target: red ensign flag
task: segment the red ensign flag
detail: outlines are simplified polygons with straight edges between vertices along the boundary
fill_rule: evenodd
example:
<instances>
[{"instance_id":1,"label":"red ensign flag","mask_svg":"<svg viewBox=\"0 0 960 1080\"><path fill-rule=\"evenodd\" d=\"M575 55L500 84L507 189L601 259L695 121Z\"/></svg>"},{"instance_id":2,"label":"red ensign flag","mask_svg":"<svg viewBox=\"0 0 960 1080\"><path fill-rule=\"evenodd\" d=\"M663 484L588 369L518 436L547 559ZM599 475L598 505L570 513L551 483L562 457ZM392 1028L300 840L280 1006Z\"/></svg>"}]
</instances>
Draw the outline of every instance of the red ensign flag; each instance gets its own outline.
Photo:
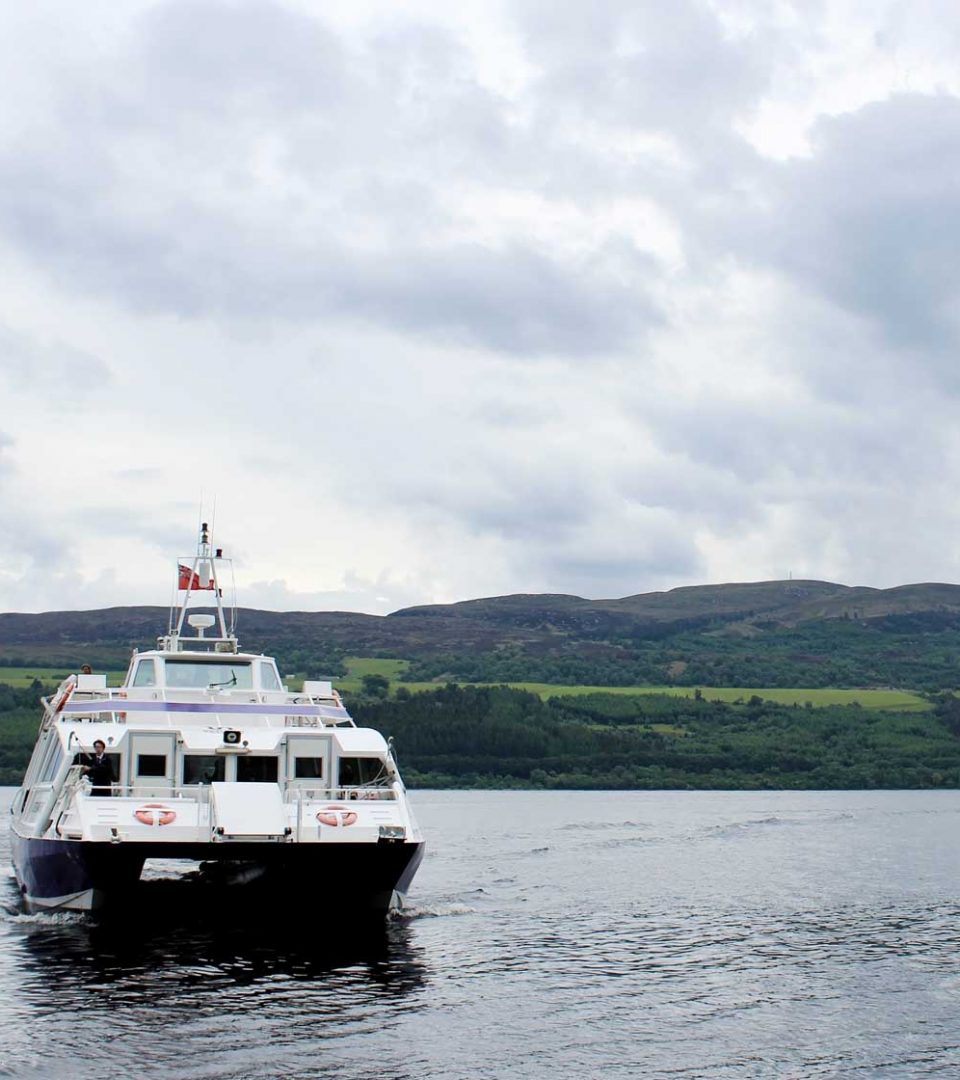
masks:
<instances>
[{"instance_id":1,"label":"red ensign flag","mask_svg":"<svg viewBox=\"0 0 960 1080\"><path fill-rule=\"evenodd\" d=\"M192 572L191 568L182 564L178 564L179 572L178 588L181 590L214 590L215 586L212 577L207 585L202 585L199 577L196 573Z\"/></svg>"}]
</instances>

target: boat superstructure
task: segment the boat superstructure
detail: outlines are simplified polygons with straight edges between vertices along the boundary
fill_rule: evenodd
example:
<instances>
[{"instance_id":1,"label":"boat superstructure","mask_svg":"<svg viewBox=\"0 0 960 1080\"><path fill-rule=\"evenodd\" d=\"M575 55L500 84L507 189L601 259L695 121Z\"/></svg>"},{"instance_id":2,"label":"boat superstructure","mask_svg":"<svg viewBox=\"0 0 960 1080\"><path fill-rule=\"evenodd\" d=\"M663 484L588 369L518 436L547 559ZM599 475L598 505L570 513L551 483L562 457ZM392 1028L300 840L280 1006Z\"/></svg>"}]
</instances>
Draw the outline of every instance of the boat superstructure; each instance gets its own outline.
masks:
<instances>
[{"instance_id":1,"label":"boat superstructure","mask_svg":"<svg viewBox=\"0 0 960 1080\"><path fill-rule=\"evenodd\" d=\"M39 735L24 781L13 802L11 832L15 876L29 909L92 910L106 906L136 885L147 858L196 860L221 872L223 881L256 881L267 889L334 889L355 910L385 911L403 897L423 854L423 842L390 746L378 731L357 727L330 681L307 681L299 692L286 689L273 657L240 651L235 631L235 610L227 624L221 585L229 561L212 546L204 524L196 557L178 561L178 591L168 630L154 649L134 653L122 686L108 689L104 675L82 673L69 677L44 705ZM108 782L91 783L94 743L104 743ZM188 610L198 598L206 600L207 611Z\"/></svg>"}]
</instances>

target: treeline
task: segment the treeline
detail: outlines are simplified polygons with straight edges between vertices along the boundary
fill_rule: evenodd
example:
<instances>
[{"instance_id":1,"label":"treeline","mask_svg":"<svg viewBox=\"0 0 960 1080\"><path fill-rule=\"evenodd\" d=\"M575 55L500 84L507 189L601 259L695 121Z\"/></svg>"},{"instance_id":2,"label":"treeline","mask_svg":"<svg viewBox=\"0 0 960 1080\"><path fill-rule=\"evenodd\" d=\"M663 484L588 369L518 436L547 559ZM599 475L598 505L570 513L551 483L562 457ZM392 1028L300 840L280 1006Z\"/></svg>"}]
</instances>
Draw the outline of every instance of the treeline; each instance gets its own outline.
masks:
<instances>
[{"instance_id":1,"label":"treeline","mask_svg":"<svg viewBox=\"0 0 960 1080\"><path fill-rule=\"evenodd\" d=\"M686 631L661 640L635 640L627 637L602 645L565 644L553 652L512 644L491 651L435 655L415 659L405 677L412 682L443 678L459 682L543 682L570 685L632 686L637 685L793 687L897 687L932 692L956 688L960 657L960 633L955 620L908 619L861 621L842 619L806 623L796 627L767 626L744 636L715 626L712 630Z\"/></svg>"},{"instance_id":2,"label":"treeline","mask_svg":"<svg viewBox=\"0 0 960 1080\"><path fill-rule=\"evenodd\" d=\"M52 692L52 687L44 687L36 680L31 687L15 688L0 682L0 785L18 785L31 755L39 728L40 714L39 698L41 694Z\"/></svg>"},{"instance_id":3,"label":"treeline","mask_svg":"<svg viewBox=\"0 0 960 1080\"><path fill-rule=\"evenodd\" d=\"M501 687L480 688L449 685L435 692L418 693L383 702L358 704L352 710L358 723L375 727L394 738L403 776L411 786L444 787L623 788L905 788L956 787L960 781L960 740L950 729L943 705L927 713L899 713L848 706L802 708L755 701L742 705L657 695L630 698L606 694L542 701L535 695ZM953 718L960 733L960 708Z\"/></svg>"},{"instance_id":4,"label":"treeline","mask_svg":"<svg viewBox=\"0 0 960 1080\"><path fill-rule=\"evenodd\" d=\"M414 694L402 689L393 700L360 700L350 705L357 724L374 727L393 738L404 779L413 787L478 787L655 789L660 788L746 789L767 788L822 789L957 787L960 783L960 701L950 693L938 696L932 711L901 713L850 706L804 707L776 705L756 697L741 705L663 695L626 696L602 693L543 701L536 695L503 687L446 687ZM0 784L18 784L31 752L39 721L40 684L21 690L0 684Z\"/></svg>"}]
</instances>

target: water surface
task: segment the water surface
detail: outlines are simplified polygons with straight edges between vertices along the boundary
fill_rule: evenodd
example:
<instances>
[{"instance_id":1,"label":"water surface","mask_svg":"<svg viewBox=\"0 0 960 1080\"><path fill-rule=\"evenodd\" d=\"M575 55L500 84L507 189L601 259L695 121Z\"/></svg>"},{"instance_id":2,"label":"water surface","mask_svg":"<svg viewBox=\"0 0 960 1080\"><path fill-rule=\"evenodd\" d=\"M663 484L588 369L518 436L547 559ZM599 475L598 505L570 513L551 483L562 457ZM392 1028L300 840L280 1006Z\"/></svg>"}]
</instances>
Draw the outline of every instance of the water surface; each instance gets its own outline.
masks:
<instances>
[{"instance_id":1,"label":"water surface","mask_svg":"<svg viewBox=\"0 0 960 1080\"><path fill-rule=\"evenodd\" d=\"M412 795L430 844L404 918L343 930L351 906L349 882L330 882L318 894L284 897L283 917L239 922L227 911L210 911L171 877L176 866L155 865L148 900L122 924L69 915L24 916L8 876L0 922L0 1074L14 1076L275 1077L400 1078L575 1077L904 1077L960 1075L960 792L760 793L423 792ZM0 857L7 863L6 815Z\"/></svg>"}]
</instances>

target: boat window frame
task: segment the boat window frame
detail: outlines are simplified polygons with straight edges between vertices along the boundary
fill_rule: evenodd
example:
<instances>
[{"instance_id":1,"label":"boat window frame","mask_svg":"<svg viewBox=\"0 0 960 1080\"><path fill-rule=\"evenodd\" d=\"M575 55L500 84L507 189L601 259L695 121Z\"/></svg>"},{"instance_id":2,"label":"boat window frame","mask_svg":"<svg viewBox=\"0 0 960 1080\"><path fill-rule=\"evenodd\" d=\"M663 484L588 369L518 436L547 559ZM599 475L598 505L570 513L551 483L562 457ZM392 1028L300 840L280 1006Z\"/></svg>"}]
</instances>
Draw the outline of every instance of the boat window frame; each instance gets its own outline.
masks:
<instances>
[{"instance_id":1,"label":"boat window frame","mask_svg":"<svg viewBox=\"0 0 960 1080\"><path fill-rule=\"evenodd\" d=\"M293 780L325 780L324 767L326 759L326 755L293 754ZM319 763L320 767L319 773L301 774L299 770L299 765L301 761Z\"/></svg>"},{"instance_id":2,"label":"boat window frame","mask_svg":"<svg viewBox=\"0 0 960 1080\"><path fill-rule=\"evenodd\" d=\"M337 788L389 787L390 781L389 766L386 758L375 753L367 754L345 754L337 756ZM357 782L346 783L341 772L343 763L348 761L365 762L376 762L379 767L376 776L367 779L363 775L364 771L362 767L357 768Z\"/></svg>"},{"instance_id":3,"label":"boat window frame","mask_svg":"<svg viewBox=\"0 0 960 1080\"><path fill-rule=\"evenodd\" d=\"M184 787L195 787L207 786L215 782L224 782L226 778L226 756L213 753L191 752L183 752L181 760L181 782ZM210 779L187 779L187 763L201 759L214 763L214 772L219 774Z\"/></svg>"},{"instance_id":4,"label":"boat window frame","mask_svg":"<svg viewBox=\"0 0 960 1080\"><path fill-rule=\"evenodd\" d=\"M156 658L152 657L146 657L138 659L130 685L131 687L144 688L154 688L158 686ZM152 681L146 682L139 682L141 671L152 670Z\"/></svg>"},{"instance_id":5,"label":"boat window frame","mask_svg":"<svg viewBox=\"0 0 960 1080\"><path fill-rule=\"evenodd\" d=\"M280 773L280 759L276 754L264 753L257 754L237 755L236 760L235 783L279 783ZM275 766L275 774L272 778L264 779L260 777L247 777L241 778L240 774L242 765L250 762L272 760Z\"/></svg>"},{"instance_id":6,"label":"boat window frame","mask_svg":"<svg viewBox=\"0 0 960 1080\"><path fill-rule=\"evenodd\" d=\"M60 738L55 735L48 743L45 755L35 782L42 784L51 783L55 779L66 756Z\"/></svg>"},{"instance_id":7,"label":"boat window frame","mask_svg":"<svg viewBox=\"0 0 960 1080\"><path fill-rule=\"evenodd\" d=\"M56 739L59 743L59 737L52 727L36 743L22 781L22 788L32 787L37 781L37 776L41 768L49 749L51 739Z\"/></svg>"},{"instance_id":8,"label":"boat window frame","mask_svg":"<svg viewBox=\"0 0 960 1080\"><path fill-rule=\"evenodd\" d=\"M258 661L258 676L261 690L272 691L283 691L284 687L280 678L278 670L274 661L262 659ZM268 683L264 676L268 673L272 678L271 683Z\"/></svg>"},{"instance_id":9,"label":"boat window frame","mask_svg":"<svg viewBox=\"0 0 960 1080\"><path fill-rule=\"evenodd\" d=\"M208 690L212 688L227 690L253 690L253 662L249 659L226 658L221 660L214 659L186 657L182 658L169 656L163 658L163 685L166 689L179 690ZM178 668L182 670L191 668L198 670L206 668L209 675L211 668L222 668L231 669L234 676L238 669L246 672L246 679L237 679L236 684L229 684L229 680L217 680L200 683L179 683L171 682L170 673Z\"/></svg>"},{"instance_id":10,"label":"boat window frame","mask_svg":"<svg viewBox=\"0 0 960 1080\"><path fill-rule=\"evenodd\" d=\"M138 750L135 755L134 766L135 774L138 779L150 781L166 778L168 771L168 763L166 754L146 753ZM163 762L161 772L145 772L140 764L147 759L153 759L152 768L157 768L157 762Z\"/></svg>"}]
</instances>

